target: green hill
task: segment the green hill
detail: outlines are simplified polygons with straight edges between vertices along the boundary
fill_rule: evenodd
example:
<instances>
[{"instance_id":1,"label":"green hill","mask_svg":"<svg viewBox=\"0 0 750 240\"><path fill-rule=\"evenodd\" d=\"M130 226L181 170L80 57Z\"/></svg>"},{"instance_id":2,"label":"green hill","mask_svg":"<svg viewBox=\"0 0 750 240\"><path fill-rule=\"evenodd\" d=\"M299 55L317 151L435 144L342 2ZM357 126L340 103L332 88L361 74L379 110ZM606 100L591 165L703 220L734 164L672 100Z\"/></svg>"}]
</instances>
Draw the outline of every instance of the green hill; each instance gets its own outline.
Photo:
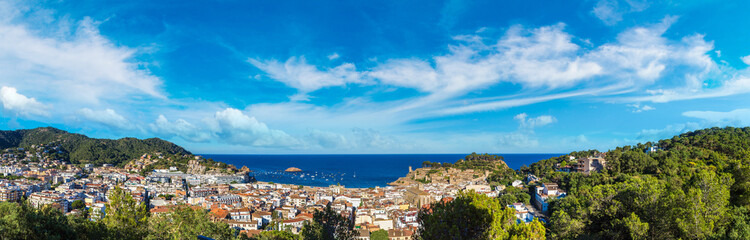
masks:
<instances>
[{"instance_id":1,"label":"green hill","mask_svg":"<svg viewBox=\"0 0 750 240\"><path fill-rule=\"evenodd\" d=\"M34 145L38 145L59 146L60 152L56 153L58 158L69 161L74 164L82 163L123 165L130 160L139 157L145 153L149 153L160 152L165 154L188 155L192 155L190 152L175 144L158 138L141 139L133 138L123 138L115 140L111 139L102 139L90 138L84 135L71 133L58 129L50 127L42 127L44 128L27 129L8 131L0 131L0 148L4 149L11 148L23 148L27 149Z\"/></svg>"},{"instance_id":2,"label":"green hill","mask_svg":"<svg viewBox=\"0 0 750 240\"><path fill-rule=\"evenodd\" d=\"M533 173L547 182L556 182L568 193L567 197L550 201L548 238L553 239L750 239L750 127L740 128L727 127L698 130L658 141L619 147L605 152L606 168L600 172L588 174L559 172L554 168L571 163L567 155L537 162L526 168L521 169L521 173ZM569 155L582 156L591 155L595 150L575 152ZM653 146L658 147L656 151L645 151Z\"/></svg>"}]
</instances>

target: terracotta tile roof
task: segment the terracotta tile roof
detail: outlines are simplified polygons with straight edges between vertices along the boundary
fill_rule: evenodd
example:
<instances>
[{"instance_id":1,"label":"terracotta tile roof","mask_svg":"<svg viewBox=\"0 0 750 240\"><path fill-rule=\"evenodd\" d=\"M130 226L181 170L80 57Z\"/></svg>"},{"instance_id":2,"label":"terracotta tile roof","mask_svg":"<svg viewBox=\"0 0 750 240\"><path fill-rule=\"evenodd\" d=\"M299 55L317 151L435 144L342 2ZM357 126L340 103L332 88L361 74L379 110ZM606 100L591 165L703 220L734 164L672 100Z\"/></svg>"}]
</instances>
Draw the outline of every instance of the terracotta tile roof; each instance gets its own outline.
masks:
<instances>
[{"instance_id":1,"label":"terracotta tile roof","mask_svg":"<svg viewBox=\"0 0 750 240\"><path fill-rule=\"evenodd\" d=\"M239 232L241 233L245 233L248 237L252 237L258 235L260 235L262 231L263 230L243 230Z\"/></svg>"},{"instance_id":2,"label":"terracotta tile roof","mask_svg":"<svg viewBox=\"0 0 750 240\"><path fill-rule=\"evenodd\" d=\"M211 214L216 218L221 219L226 219L229 214L229 211L224 209L216 208L215 208L211 210Z\"/></svg>"}]
</instances>

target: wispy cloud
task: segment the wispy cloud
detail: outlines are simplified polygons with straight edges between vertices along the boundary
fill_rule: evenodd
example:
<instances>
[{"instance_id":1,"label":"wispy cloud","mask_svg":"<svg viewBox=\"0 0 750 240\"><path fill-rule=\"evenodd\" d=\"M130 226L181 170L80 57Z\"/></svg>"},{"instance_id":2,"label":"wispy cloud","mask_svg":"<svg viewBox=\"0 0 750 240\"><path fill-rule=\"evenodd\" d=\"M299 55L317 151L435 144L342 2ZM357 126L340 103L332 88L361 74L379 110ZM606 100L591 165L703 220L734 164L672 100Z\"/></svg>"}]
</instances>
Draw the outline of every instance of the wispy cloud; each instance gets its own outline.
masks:
<instances>
[{"instance_id":1,"label":"wispy cloud","mask_svg":"<svg viewBox=\"0 0 750 240\"><path fill-rule=\"evenodd\" d=\"M5 76L0 82L7 85L14 82L25 82L21 91L43 92L48 98L78 103L98 103L103 100L111 100L132 95L138 95L163 98L165 94L160 90L161 80L157 77L151 75L149 71L140 67L138 62L132 61L137 50L115 45L99 34L96 21L89 18L67 24L74 26L70 35L64 33L49 35L41 35L24 24L15 24L6 15L0 22L0 56L0 61L5 66L0 69L0 74ZM29 86L45 86L42 88L33 88ZM84 93L86 94L68 94L72 92Z\"/></svg>"},{"instance_id":2,"label":"wispy cloud","mask_svg":"<svg viewBox=\"0 0 750 240\"><path fill-rule=\"evenodd\" d=\"M329 60L334 60L339 58L340 57L339 54L334 52L334 53L331 54L327 56Z\"/></svg>"},{"instance_id":3,"label":"wispy cloud","mask_svg":"<svg viewBox=\"0 0 750 240\"><path fill-rule=\"evenodd\" d=\"M163 90L162 80L154 75L144 66L149 64L136 59L145 49L126 47L113 42L101 34L98 29L100 22L88 17L77 19L51 9L45 9L36 4L30 4L20 1L2 1L0 5L0 50L0 73L1 96L5 112L14 114L27 120L33 120L51 124L67 124L69 119L81 119L96 123L107 129L116 130L136 130L135 124L128 124L114 111L108 112L106 109L124 109L117 106L130 107L149 100L164 101L167 95ZM101 111L95 111L90 109L105 109Z\"/></svg>"},{"instance_id":4,"label":"wispy cloud","mask_svg":"<svg viewBox=\"0 0 750 240\"><path fill-rule=\"evenodd\" d=\"M137 128L133 124L124 117L112 109L106 109L97 111L87 108L83 108L78 111L81 117L95 123L101 124L111 129L116 130L131 130Z\"/></svg>"},{"instance_id":5,"label":"wispy cloud","mask_svg":"<svg viewBox=\"0 0 750 240\"><path fill-rule=\"evenodd\" d=\"M637 139L643 141L653 141L670 138L676 135L690 131L696 130L705 127L702 124L694 122L686 122L688 123L676 124L672 124L668 125L664 128L660 129L644 129L637 135Z\"/></svg>"},{"instance_id":6,"label":"wispy cloud","mask_svg":"<svg viewBox=\"0 0 750 240\"><path fill-rule=\"evenodd\" d=\"M638 103L633 103L635 104L630 104L627 106L632 108L631 111L635 113L638 113L648 111L655 110L655 108L649 105L642 104Z\"/></svg>"},{"instance_id":7,"label":"wispy cloud","mask_svg":"<svg viewBox=\"0 0 750 240\"><path fill-rule=\"evenodd\" d=\"M174 121L169 121L164 115L160 115L155 122L149 125L151 131L157 135L169 139L174 137L178 137L191 142L205 142L215 138L211 132L204 130L197 126L183 119L178 119Z\"/></svg>"},{"instance_id":8,"label":"wispy cloud","mask_svg":"<svg viewBox=\"0 0 750 240\"><path fill-rule=\"evenodd\" d=\"M557 122L557 120L554 116L548 115L542 115L535 117L529 117L529 115L525 113L516 114L513 119L518 122L518 130L514 132L504 133L499 133L498 142L501 146L517 148L515 150L525 150L539 146L539 141L535 135L535 128L545 126Z\"/></svg>"},{"instance_id":9,"label":"wispy cloud","mask_svg":"<svg viewBox=\"0 0 750 240\"><path fill-rule=\"evenodd\" d=\"M290 58L284 65L274 61L262 63L258 60L251 60L254 64L268 73L272 78L298 89L302 92L308 92L328 86L342 86L346 84L370 83L374 80L385 85L415 89L428 95L411 100L394 110L401 111L422 108L428 117L433 115L428 109L438 103L444 107L433 112L441 114L460 114L521 106L535 103L585 95L606 96L634 92L628 97L618 97L619 101L638 102L667 102L689 98L737 94L750 90L741 78L722 82L730 91L702 90L700 82L712 72L718 70L717 65L708 54L713 48L713 44L704 40L702 35L684 36L681 41L670 40L662 36L678 18L666 17L660 22L651 25L629 28L618 35L616 40L593 48L580 46L574 41L576 37L564 31L566 25L560 24L529 29L518 26L512 27L494 43L478 35L464 35L455 37L457 44L448 46L448 54L435 56L430 60L415 58L388 59L366 71L357 71L354 65L341 65L324 71L295 57ZM500 83L520 84L528 92L537 91L533 95L502 100L490 101L465 97L468 93L494 86ZM667 74L684 76L685 89L663 89L659 81ZM697 89L706 93L687 95L687 91ZM635 89L643 89L638 95Z\"/></svg>"},{"instance_id":10,"label":"wispy cloud","mask_svg":"<svg viewBox=\"0 0 750 240\"><path fill-rule=\"evenodd\" d=\"M528 133L516 132L509 133L501 133L498 139L498 144L506 148L510 146L510 149L514 149L518 150L520 149L527 150L531 148L538 147L539 143L538 139L532 138Z\"/></svg>"},{"instance_id":11,"label":"wispy cloud","mask_svg":"<svg viewBox=\"0 0 750 240\"><path fill-rule=\"evenodd\" d=\"M515 116L514 119L519 122L519 127L523 129L532 129L543 126L551 124L557 121L556 117L549 115L543 115L536 117L529 117L526 113L522 113Z\"/></svg>"},{"instance_id":12,"label":"wispy cloud","mask_svg":"<svg viewBox=\"0 0 750 240\"><path fill-rule=\"evenodd\" d=\"M275 60L269 60L263 61L255 59L249 59L248 62L267 73L272 78L298 90L300 94L305 94L325 87L344 86L349 83L364 83L367 81L362 78L362 74L356 70L355 64L345 63L335 67L321 70L316 66L307 63L305 57L291 57L286 62L282 63Z\"/></svg>"},{"instance_id":13,"label":"wispy cloud","mask_svg":"<svg viewBox=\"0 0 750 240\"><path fill-rule=\"evenodd\" d=\"M746 108L742 108L726 112L710 111L689 111L682 113L683 116L695 118L702 119L715 124L727 125L740 126L745 126L750 125L750 109Z\"/></svg>"},{"instance_id":14,"label":"wispy cloud","mask_svg":"<svg viewBox=\"0 0 750 240\"><path fill-rule=\"evenodd\" d=\"M635 0L598 0L591 12L594 16L601 20L604 24L609 25L615 25L623 20L623 15L634 12L639 12L643 11L649 7L649 1Z\"/></svg>"}]
</instances>

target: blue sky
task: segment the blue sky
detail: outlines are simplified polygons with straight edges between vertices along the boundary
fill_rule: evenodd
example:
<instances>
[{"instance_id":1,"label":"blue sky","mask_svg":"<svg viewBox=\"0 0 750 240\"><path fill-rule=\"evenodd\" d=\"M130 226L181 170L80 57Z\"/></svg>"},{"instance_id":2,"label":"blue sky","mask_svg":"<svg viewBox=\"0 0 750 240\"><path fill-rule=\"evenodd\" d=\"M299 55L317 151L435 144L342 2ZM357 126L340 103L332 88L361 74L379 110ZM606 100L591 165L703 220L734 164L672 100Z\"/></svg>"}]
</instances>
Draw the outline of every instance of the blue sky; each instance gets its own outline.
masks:
<instances>
[{"instance_id":1,"label":"blue sky","mask_svg":"<svg viewBox=\"0 0 750 240\"><path fill-rule=\"evenodd\" d=\"M750 22L747 17L749 1L652 1L630 0L538 1L134 1L0 1L0 129L13 129L52 126L98 138L157 137L173 141L196 153L453 153L479 152L524 153L601 149L670 137L681 132L716 126L750 126Z\"/></svg>"}]
</instances>

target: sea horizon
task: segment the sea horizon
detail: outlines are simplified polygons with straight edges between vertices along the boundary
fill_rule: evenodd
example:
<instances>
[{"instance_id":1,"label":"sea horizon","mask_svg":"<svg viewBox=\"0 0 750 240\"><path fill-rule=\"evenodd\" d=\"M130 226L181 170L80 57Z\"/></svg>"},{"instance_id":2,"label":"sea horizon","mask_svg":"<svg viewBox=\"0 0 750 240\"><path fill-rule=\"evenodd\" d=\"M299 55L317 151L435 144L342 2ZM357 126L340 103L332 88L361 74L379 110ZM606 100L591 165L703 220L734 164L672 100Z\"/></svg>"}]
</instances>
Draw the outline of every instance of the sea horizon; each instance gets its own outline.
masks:
<instances>
[{"instance_id":1,"label":"sea horizon","mask_svg":"<svg viewBox=\"0 0 750 240\"><path fill-rule=\"evenodd\" d=\"M252 171L250 175L255 177L259 181L310 186L327 186L335 184L340 184L353 188L383 187L407 174L410 166L412 169L421 168L424 161L447 163L454 163L469 154L197 154L207 158L233 165L239 168L246 166ZM517 170L523 165L527 166L535 162L562 155L566 153L542 153L528 154L508 153L504 154L490 153L504 157L504 162L512 169ZM290 173L283 171L291 167L302 168L301 172Z\"/></svg>"}]
</instances>

